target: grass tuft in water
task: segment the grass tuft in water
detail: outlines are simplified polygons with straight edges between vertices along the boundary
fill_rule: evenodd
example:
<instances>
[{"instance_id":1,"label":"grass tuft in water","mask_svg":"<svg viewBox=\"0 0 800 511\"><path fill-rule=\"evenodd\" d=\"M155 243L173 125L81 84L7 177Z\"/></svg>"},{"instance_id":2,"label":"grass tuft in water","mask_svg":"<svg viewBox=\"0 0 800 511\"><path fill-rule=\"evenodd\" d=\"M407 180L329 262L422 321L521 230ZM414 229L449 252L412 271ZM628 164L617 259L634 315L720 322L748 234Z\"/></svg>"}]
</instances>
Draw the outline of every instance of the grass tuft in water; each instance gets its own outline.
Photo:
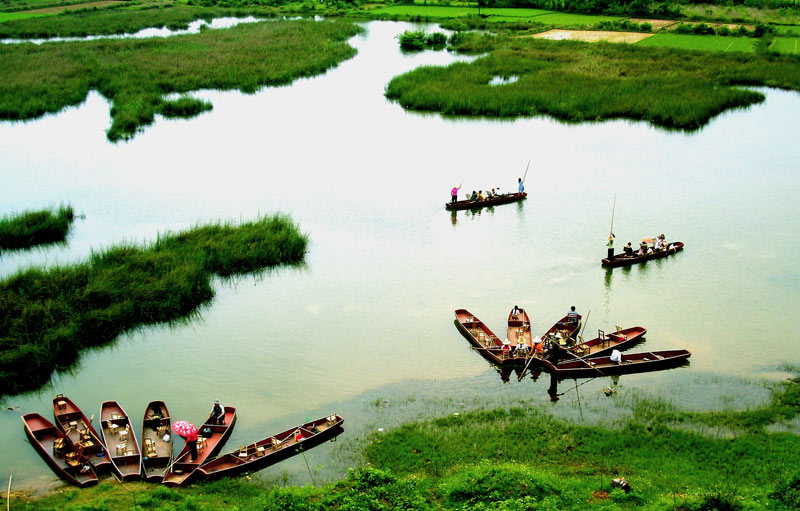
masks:
<instances>
[{"instance_id":1,"label":"grass tuft in water","mask_svg":"<svg viewBox=\"0 0 800 511\"><path fill-rule=\"evenodd\" d=\"M28 211L0 218L0 253L4 250L24 249L39 245L64 242L74 219L74 212L72 206L60 206L57 211L50 210Z\"/></svg>"}]
</instances>

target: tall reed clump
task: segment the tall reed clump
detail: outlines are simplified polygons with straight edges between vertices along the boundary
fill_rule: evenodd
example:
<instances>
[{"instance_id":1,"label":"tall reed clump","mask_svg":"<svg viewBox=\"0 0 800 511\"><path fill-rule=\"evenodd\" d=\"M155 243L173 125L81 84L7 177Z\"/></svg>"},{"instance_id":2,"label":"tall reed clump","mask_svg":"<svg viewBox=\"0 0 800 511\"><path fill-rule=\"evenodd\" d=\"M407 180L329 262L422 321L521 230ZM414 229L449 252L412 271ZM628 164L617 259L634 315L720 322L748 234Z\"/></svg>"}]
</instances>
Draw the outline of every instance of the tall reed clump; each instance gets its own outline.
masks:
<instances>
[{"instance_id":1,"label":"tall reed clump","mask_svg":"<svg viewBox=\"0 0 800 511\"><path fill-rule=\"evenodd\" d=\"M122 333L143 325L178 320L193 313L215 295L209 281L213 275L227 276L248 273L284 264L301 263L306 250L307 239L287 216L275 215L236 225L228 224L207 225L184 232L164 236L150 246L122 245L93 254L87 263L47 269L28 269L0 282L0 386L3 394L12 394L38 387L47 381L54 370L72 366L83 349L109 343Z\"/></svg>"},{"instance_id":2,"label":"tall reed clump","mask_svg":"<svg viewBox=\"0 0 800 511\"><path fill-rule=\"evenodd\" d=\"M4 250L23 249L32 247L37 245L64 242L74 219L74 212L72 207L68 205L59 207L56 211L49 210L27 211L18 214L3 216L0 220L0 253Z\"/></svg>"},{"instance_id":3,"label":"tall reed clump","mask_svg":"<svg viewBox=\"0 0 800 511\"><path fill-rule=\"evenodd\" d=\"M0 45L0 119L30 119L83 101L90 89L96 89L111 101L112 124L107 133L109 140L129 139L142 127L153 122L155 113L162 111L167 115L174 112L175 103L165 99L166 95L208 88L225 90L234 88L250 94L265 85L285 85L300 77L317 75L353 56L356 51L345 41L363 29L349 23L330 21L276 21L247 24L224 30L206 30L196 34L166 38L109 40L33 45ZM206 108L193 101L182 113L198 113Z\"/></svg>"},{"instance_id":4,"label":"tall reed clump","mask_svg":"<svg viewBox=\"0 0 800 511\"><path fill-rule=\"evenodd\" d=\"M659 126L689 130L700 128L716 115L730 108L746 106L763 101L762 93L738 87L742 85L758 85L800 90L800 57L788 55L768 55L709 53L616 44L598 44L499 37L494 40L480 36L459 38L457 48L472 49L477 38L483 45L492 44L492 52L470 63L455 63L445 67L422 67L392 79L386 89L386 95L408 109L434 111L452 115L477 115L499 117L546 115L569 121L581 121L623 118L644 120ZM518 81L498 87L488 85L493 76L520 76Z\"/></svg>"}]
</instances>

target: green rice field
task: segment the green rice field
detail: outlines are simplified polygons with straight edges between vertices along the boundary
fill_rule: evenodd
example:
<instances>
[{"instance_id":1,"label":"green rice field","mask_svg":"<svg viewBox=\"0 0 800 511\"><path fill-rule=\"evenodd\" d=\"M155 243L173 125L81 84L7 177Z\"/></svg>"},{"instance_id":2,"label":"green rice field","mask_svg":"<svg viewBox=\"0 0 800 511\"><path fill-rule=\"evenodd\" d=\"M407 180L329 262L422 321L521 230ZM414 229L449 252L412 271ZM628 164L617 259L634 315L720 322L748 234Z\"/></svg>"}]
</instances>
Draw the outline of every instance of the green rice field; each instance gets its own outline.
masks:
<instances>
[{"instance_id":1,"label":"green rice field","mask_svg":"<svg viewBox=\"0 0 800 511\"><path fill-rule=\"evenodd\" d=\"M51 14L36 13L22 12L12 12L8 13L4 12L0 12L0 23L8 21L32 18L46 16L50 16Z\"/></svg>"},{"instance_id":2,"label":"green rice field","mask_svg":"<svg viewBox=\"0 0 800 511\"><path fill-rule=\"evenodd\" d=\"M539 9L495 8L482 8L480 14L491 16L486 20L490 22L533 21L553 25L569 26L574 25L591 25L603 21L618 21L626 18L611 16L593 16L578 14L563 13ZM452 18L476 15L478 11L476 7L414 6L397 5L384 7L370 11L371 14L397 16L417 16L431 18Z\"/></svg>"},{"instance_id":3,"label":"green rice field","mask_svg":"<svg viewBox=\"0 0 800 511\"><path fill-rule=\"evenodd\" d=\"M789 38L785 37L776 37L770 46L770 50L776 51L781 53L797 55L800 54L800 37L793 37Z\"/></svg>"},{"instance_id":4,"label":"green rice field","mask_svg":"<svg viewBox=\"0 0 800 511\"><path fill-rule=\"evenodd\" d=\"M756 40L750 38L715 36L706 36L690 35L667 33L659 33L635 43L639 46L658 47L693 50L710 51L735 52L754 52L755 48Z\"/></svg>"}]
</instances>

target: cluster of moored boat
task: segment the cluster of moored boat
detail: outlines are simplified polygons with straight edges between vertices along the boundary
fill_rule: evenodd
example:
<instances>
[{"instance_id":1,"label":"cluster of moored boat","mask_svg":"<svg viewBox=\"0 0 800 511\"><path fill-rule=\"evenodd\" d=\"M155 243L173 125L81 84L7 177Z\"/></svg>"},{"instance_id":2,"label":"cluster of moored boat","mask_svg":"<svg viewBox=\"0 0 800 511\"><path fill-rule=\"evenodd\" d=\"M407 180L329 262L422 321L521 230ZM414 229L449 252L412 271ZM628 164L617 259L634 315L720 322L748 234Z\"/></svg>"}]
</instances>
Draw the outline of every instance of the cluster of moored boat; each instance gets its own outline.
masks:
<instances>
[{"instance_id":1,"label":"cluster of moored boat","mask_svg":"<svg viewBox=\"0 0 800 511\"><path fill-rule=\"evenodd\" d=\"M211 415L198 430L197 457L192 460L188 441L178 455L173 457L171 419L164 401L152 401L146 408L142 425L141 448L128 416L116 401L102 402L100 416L101 434L97 433L90 419L66 396L58 395L53 400L55 425L38 413L29 413L22 416L26 433L32 445L56 473L67 481L81 487L98 483L98 475L113 473L123 480L139 479L171 486L181 486L193 480L206 480L260 470L333 438L342 433L343 418L335 414L302 424L220 456L218 454L232 432L236 419L236 408L225 405L222 421L213 421Z\"/></svg>"},{"instance_id":2,"label":"cluster of moored boat","mask_svg":"<svg viewBox=\"0 0 800 511\"><path fill-rule=\"evenodd\" d=\"M566 316L557 322L540 337L533 338L529 316L524 309L514 307L509 315L505 339L500 339L481 321L467 310L458 308L455 312L457 327L481 355L501 367L537 367L554 375L559 379L617 375L657 370L678 366L686 362L691 355L688 350L674 350L632 353L621 353L642 341L646 332L645 328L639 326L624 328L617 326L612 333L599 330L596 338L585 341L579 333L582 319L580 315ZM612 361L614 351L619 352Z\"/></svg>"}]
</instances>

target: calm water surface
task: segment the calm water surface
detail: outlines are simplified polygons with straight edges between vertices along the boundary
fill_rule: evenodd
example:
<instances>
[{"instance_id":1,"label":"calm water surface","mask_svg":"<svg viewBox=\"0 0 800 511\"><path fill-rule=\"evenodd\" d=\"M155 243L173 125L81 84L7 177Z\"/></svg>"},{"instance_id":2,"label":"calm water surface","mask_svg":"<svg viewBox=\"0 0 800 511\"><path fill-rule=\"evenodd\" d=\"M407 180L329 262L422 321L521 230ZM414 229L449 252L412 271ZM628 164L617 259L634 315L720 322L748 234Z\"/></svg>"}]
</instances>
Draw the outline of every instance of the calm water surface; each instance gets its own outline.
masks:
<instances>
[{"instance_id":1,"label":"calm water surface","mask_svg":"<svg viewBox=\"0 0 800 511\"><path fill-rule=\"evenodd\" d=\"M352 42L359 54L325 75L252 94L201 90L195 95L212 101L215 110L190 121L160 119L128 143L110 144L103 133L110 123L108 103L95 92L80 106L27 123L0 123L0 210L4 213L69 203L86 216L75 224L68 246L1 257L0 274L6 277L22 267L82 261L93 251L122 242L148 242L160 234L220 219L252 219L261 213L288 212L311 238L303 269L279 269L264 276L215 281L216 297L189 326L145 328L120 339L115 345L86 354L71 374L60 374L42 391L7 398L0 416L0 481L13 469L15 489L54 485L54 475L25 441L19 415L32 410L50 416L52 396L63 392L96 416L102 400L117 399L139 425L147 401L164 398L174 418L202 422L215 398L238 408L239 420L228 449L264 437L307 419L337 412L345 417L346 433L337 441L307 453L316 482L341 476L367 433L406 420L486 406L544 406L579 421L624 417L626 401L660 396L692 409L742 407L765 397L748 379L782 378L782 364L800 360L800 349L791 318L800 291L798 189L800 94L769 90L764 104L723 114L698 133L670 132L628 121L568 125L546 118L516 120L448 119L438 115L410 113L383 97L384 86L393 76L423 64L444 65L458 58L441 51L402 55L394 37L413 25L374 21ZM665 372L623 377L618 397L608 400L599 391L608 381L596 380L549 403L546 379L504 382L453 327L453 309L466 307L500 333L514 303L528 309L540 334L574 304L588 319L586 336L615 325L648 327L645 349L691 349L691 366ZM616 192L615 230L619 244L662 233L687 244L684 253L634 268L605 271L600 265ZM527 202L453 216L442 208L450 189L466 177L464 191L497 187L511 191L530 160ZM304 484L311 478L302 460L295 459L260 474Z\"/></svg>"}]
</instances>

